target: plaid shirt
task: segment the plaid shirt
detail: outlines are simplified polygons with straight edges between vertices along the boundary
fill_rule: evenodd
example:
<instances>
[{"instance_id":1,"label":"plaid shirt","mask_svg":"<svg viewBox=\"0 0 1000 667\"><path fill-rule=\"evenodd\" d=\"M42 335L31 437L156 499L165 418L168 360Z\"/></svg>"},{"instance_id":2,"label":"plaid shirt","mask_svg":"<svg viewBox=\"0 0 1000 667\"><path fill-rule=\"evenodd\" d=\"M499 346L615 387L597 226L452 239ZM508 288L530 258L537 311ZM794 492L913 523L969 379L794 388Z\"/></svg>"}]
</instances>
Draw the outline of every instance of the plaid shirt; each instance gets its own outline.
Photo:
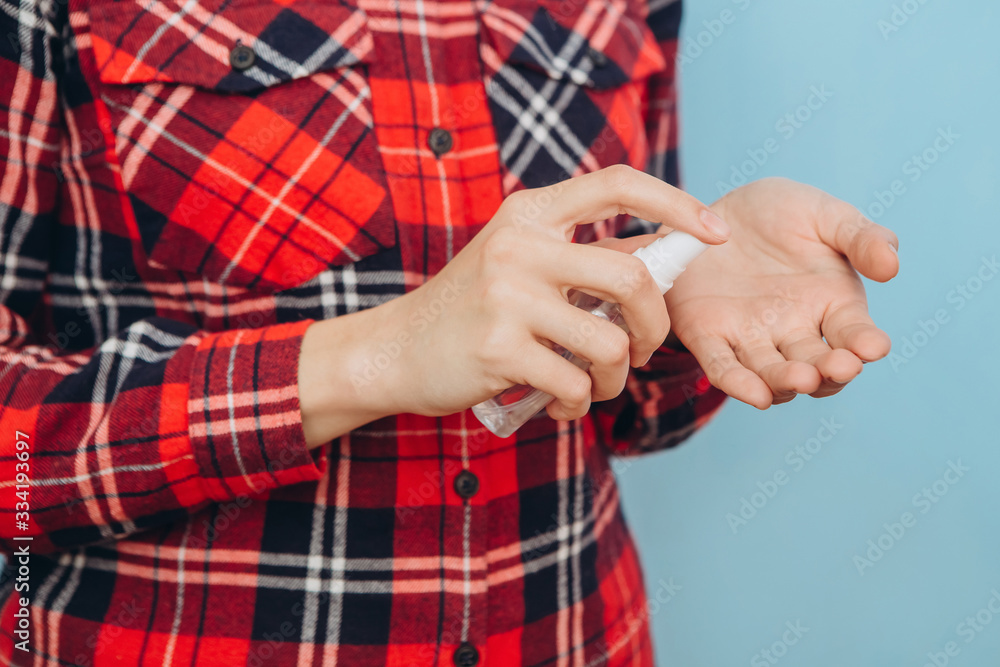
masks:
<instances>
[{"instance_id":1,"label":"plaid shirt","mask_svg":"<svg viewBox=\"0 0 1000 667\"><path fill-rule=\"evenodd\" d=\"M490 436L467 411L439 419L403 414L377 421L310 452L303 441L296 374L301 337L309 323L376 306L425 283L488 221L507 193L624 162L676 182L674 61L680 2L629 0L394 0L0 0L0 396L0 542L14 569L0 588L0 657L18 665L599 665L647 665L653 661L638 557L622 517L614 476L633 459L611 456L657 450L679 443L712 414L722 400L689 354L663 349L630 377L623 395L569 424L538 416L508 440ZM617 218L579 229L577 241L649 231L647 222ZM21 597L30 613L28 653L17 647ZM29 561L26 591L18 583L18 560Z\"/></svg>"}]
</instances>

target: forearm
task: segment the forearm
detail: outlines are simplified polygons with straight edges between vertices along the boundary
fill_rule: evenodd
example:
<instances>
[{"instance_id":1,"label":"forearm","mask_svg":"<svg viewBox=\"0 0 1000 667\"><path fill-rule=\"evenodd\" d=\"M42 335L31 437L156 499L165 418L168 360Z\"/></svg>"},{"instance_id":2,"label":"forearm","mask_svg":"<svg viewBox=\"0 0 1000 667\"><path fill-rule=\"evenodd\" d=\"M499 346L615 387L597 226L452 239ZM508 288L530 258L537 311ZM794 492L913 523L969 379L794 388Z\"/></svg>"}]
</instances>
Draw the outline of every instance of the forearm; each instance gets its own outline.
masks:
<instances>
[{"instance_id":1,"label":"forearm","mask_svg":"<svg viewBox=\"0 0 1000 667\"><path fill-rule=\"evenodd\" d=\"M92 350L58 356L45 348L0 341L0 391L5 397L5 418L11 429L26 434L30 449L26 468L31 478L30 507L23 534L40 536L39 549L66 548L126 535L177 519L179 514L195 512L211 502L219 502L281 486L320 478L325 463L307 451L300 423L295 364L305 323L212 333L170 320L152 318L134 323ZM16 451L14 437L0 441L3 507L14 509ZM0 543L10 538L11 521L0 533ZM25 328L22 320L5 309L7 314Z\"/></svg>"}]
</instances>

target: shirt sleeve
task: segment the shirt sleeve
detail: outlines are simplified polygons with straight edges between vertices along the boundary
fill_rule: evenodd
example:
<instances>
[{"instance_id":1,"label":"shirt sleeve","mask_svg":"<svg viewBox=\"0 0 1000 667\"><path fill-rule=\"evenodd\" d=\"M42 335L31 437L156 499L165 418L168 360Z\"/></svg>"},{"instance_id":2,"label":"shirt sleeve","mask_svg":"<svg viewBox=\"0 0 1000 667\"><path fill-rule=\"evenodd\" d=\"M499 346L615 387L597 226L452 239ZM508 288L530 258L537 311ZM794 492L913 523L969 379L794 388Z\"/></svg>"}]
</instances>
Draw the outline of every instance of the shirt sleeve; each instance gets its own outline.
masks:
<instances>
[{"instance_id":1,"label":"shirt sleeve","mask_svg":"<svg viewBox=\"0 0 1000 667\"><path fill-rule=\"evenodd\" d=\"M657 451L680 444L713 416L725 400L724 393L711 386L693 355L685 350L663 346L655 353L645 367L631 370L623 393L613 400L595 404L592 412L599 439L616 455L633 455ZM679 185L677 89L674 65L678 46L677 37L681 16L681 1L651 2L647 19L669 66L649 79L644 115L649 153L647 171L661 179ZM657 232L658 225L639 219L631 219L622 235L627 236Z\"/></svg>"},{"instance_id":2,"label":"shirt sleeve","mask_svg":"<svg viewBox=\"0 0 1000 667\"><path fill-rule=\"evenodd\" d=\"M176 520L209 504L321 477L327 465L322 454L308 451L302 429L297 386L298 354L308 321L260 328L211 333L161 317L137 321L90 350L76 353L60 352L59 335L43 326L50 244L56 222L61 125L59 93L53 64L60 56L60 30L53 15L58 3L41 0L0 0L0 254L0 544L9 554L18 543L12 537L33 537L32 551L45 552L121 537Z\"/></svg>"}]
</instances>

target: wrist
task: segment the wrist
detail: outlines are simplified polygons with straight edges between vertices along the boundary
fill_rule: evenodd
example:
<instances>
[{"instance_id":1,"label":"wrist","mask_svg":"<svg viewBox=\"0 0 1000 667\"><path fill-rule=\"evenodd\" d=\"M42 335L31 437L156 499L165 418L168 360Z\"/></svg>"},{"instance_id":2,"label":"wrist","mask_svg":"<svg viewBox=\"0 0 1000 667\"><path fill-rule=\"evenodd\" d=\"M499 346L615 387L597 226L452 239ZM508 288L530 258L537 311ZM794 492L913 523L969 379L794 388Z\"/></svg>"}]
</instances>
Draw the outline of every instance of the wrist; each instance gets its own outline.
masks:
<instances>
[{"instance_id":1,"label":"wrist","mask_svg":"<svg viewBox=\"0 0 1000 667\"><path fill-rule=\"evenodd\" d=\"M308 327L303 339L299 362L299 388L302 422L307 444L311 448L323 444L365 424L402 411L394 404L392 386L399 369L391 368L398 362L385 353L384 333L396 330L393 324L394 301L377 307L352 314L315 322Z\"/></svg>"}]
</instances>

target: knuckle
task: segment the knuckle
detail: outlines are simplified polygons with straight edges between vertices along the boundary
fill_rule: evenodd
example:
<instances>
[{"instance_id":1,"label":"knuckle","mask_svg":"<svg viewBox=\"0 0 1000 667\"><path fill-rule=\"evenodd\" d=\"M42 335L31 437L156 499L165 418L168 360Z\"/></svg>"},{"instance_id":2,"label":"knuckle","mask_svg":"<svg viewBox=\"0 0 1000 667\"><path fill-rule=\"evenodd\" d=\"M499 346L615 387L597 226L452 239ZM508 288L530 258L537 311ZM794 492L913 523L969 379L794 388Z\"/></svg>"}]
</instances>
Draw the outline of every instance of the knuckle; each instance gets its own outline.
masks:
<instances>
[{"instance_id":1,"label":"knuckle","mask_svg":"<svg viewBox=\"0 0 1000 667\"><path fill-rule=\"evenodd\" d=\"M654 350L665 343L672 330L672 323L665 307L662 312L662 319L657 322L657 333Z\"/></svg>"},{"instance_id":2,"label":"knuckle","mask_svg":"<svg viewBox=\"0 0 1000 667\"><path fill-rule=\"evenodd\" d=\"M712 385L719 388L719 383L730 368L732 364L732 359L729 355L713 354L703 366L703 372Z\"/></svg>"},{"instance_id":3,"label":"knuckle","mask_svg":"<svg viewBox=\"0 0 1000 667\"><path fill-rule=\"evenodd\" d=\"M623 257L622 282L628 293L657 288L651 274L643 261L633 255L628 255Z\"/></svg>"},{"instance_id":4,"label":"knuckle","mask_svg":"<svg viewBox=\"0 0 1000 667\"><path fill-rule=\"evenodd\" d=\"M510 264L519 256L519 242L516 229L509 227L502 227L491 234L484 244L483 249L484 260L498 264Z\"/></svg>"},{"instance_id":5,"label":"knuckle","mask_svg":"<svg viewBox=\"0 0 1000 667\"><path fill-rule=\"evenodd\" d=\"M630 340L628 334L614 325L601 325L598 336L595 342L595 358L592 363L615 367L627 364L630 357Z\"/></svg>"},{"instance_id":6,"label":"knuckle","mask_svg":"<svg viewBox=\"0 0 1000 667\"><path fill-rule=\"evenodd\" d=\"M478 345L474 353L476 363L481 367L498 376L519 376L518 369L522 364L524 344L512 327L500 326L494 326L487 330L482 338L482 344Z\"/></svg>"},{"instance_id":7,"label":"knuckle","mask_svg":"<svg viewBox=\"0 0 1000 667\"><path fill-rule=\"evenodd\" d=\"M608 350L609 356L609 361L616 366L627 364L630 357L630 340L628 335L616 326L614 330L609 332Z\"/></svg>"},{"instance_id":8,"label":"knuckle","mask_svg":"<svg viewBox=\"0 0 1000 667\"><path fill-rule=\"evenodd\" d=\"M497 275L485 279L482 287L481 296L483 304L488 308L490 312L498 313L506 311L519 299L518 291L508 278L502 275Z\"/></svg>"},{"instance_id":9,"label":"knuckle","mask_svg":"<svg viewBox=\"0 0 1000 667\"><path fill-rule=\"evenodd\" d=\"M529 189L522 189L511 193L505 198L505 202L516 206L522 204L528 197Z\"/></svg>"},{"instance_id":10,"label":"knuckle","mask_svg":"<svg viewBox=\"0 0 1000 667\"><path fill-rule=\"evenodd\" d=\"M623 164L617 164L600 171L602 178L602 186L611 198L618 203L619 213L627 213L626 209L623 203L628 197L630 191L634 183L635 177L638 172L630 166Z\"/></svg>"},{"instance_id":11,"label":"knuckle","mask_svg":"<svg viewBox=\"0 0 1000 667\"><path fill-rule=\"evenodd\" d=\"M592 401L601 401L613 399L623 391L627 378L627 374L623 373L615 377L614 380L604 380L600 383L595 383L592 393Z\"/></svg>"},{"instance_id":12,"label":"knuckle","mask_svg":"<svg viewBox=\"0 0 1000 667\"><path fill-rule=\"evenodd\" d=\"M718 354L700 357L698 360L701 373L708 382L714 387L719 388L719 382L724 372L724 363Z\"/></svg>"},{"instance_id":13,"label":"knuckle","mask_svg":"<svg viewBox=\"0 0 1000 667\"><path fill-rule=\"evenodd\" d=\"M530 198L530 194L528 190L518 190L508 195L501 204L498 213L504 216L515 216L525 209Z\"/></svg>"},{"instance_id":14,"label":"knuckle","mask_svg":"<svg viewBox=\"0 0 1000 667\"><path fill-rule=\"evenodd\" d=\"M613 192L620 192L627 188L631 183L637 170L625 164L617 164L607 167L601 171L603 181L603 185Z\"/></svg>"},{"instance_id":15,"label":"knuckle","mask_svg":"<svg viewBox=\"0 0 1000 667\"><path fill-rule=\"evenodd\" d=\"M706 370L705 374L708 381L711 386L715 388L720 390L725 391L722 380L724 375L723 373L711 373Z\"/></svg>"},{"instance_id":16,"label":"knuckle","mask_svg":"<svg viewBox=\"0 0 1000 667\"><path fill-rule=\"evenodd\" d=\"M495 326L487 329L482 338L481 344L475 347L474 353L478 361L483 365L489 368L495 368L500 366L511 357L509 348L510 342L510 335L504 328Z\"/></svg>"},{"instance_id":17,"label":"knuckle","mask_svg":"<svg viewBox=\"0 0 1000 667\"><path fill-rule=\"evenodd\" d=\"M578 371L567 381L565 391L562 397L563 402L571 406L579 406L583 405L589 400L592 388L592 381L588 373Z\"/></svg>"}]
</instances>

